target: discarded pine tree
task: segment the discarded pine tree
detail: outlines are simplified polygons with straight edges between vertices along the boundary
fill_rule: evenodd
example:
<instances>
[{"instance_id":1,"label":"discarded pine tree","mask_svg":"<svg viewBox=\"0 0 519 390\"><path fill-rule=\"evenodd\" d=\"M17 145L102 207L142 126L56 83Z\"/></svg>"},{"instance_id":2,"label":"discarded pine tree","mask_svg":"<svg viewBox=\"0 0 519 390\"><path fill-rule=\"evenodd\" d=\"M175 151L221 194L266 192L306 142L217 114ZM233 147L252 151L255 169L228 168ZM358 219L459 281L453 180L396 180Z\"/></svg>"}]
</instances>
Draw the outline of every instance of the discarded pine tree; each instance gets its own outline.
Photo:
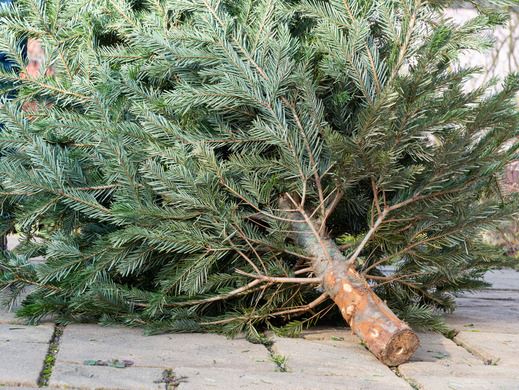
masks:
<instances>
[{"instance_id":1,"label":"discarded pine tree","mask_svg":"<svg viewBox=\"0 0 519 390\"><path fill-rule=\"evenodd\" d=\"M2 286L9 287L13 298L27 286L34 286L18 313L34 321L51 314L66 321L120 322L154 331L194 331L245 332L251 339L261 339L260 330L268 328L287 335L341 314L373 353L387 365L401 364L415 351L419 341L407 324L438 330L444 329L436 310L453 310L453 293L483 286L481 275L486 269L503 264L501 255L483 246L478 233L511 214L514 199L503 200L498 191L498 177L507 163L515 158L518 117L514 102L519 80L512 75L496 90L491 84L469 92L463 86L474 70L456 67L456 59L466 51L489 45L484 31L503 20L493 11L459 26L441 18L441 2L407 0L251 1L180 0L135 2L117 0L60 2L21 0L2 13L0 50L9 52L13 61L24 62L11 42L22 35L41 40L47 54L44 66L54 68L37 78L25 78L2 70L0 81L10 81L19 90L15 100L2 106L0 119L6 126L1 135L0 180L3 200L15 206L13 224L23 240L19 247L1 257ZM38 102L38 111L27 113L20 109L25 102ZM33 265L28 259L43 254L46 262Z\"/></svg>"}]
</instances>

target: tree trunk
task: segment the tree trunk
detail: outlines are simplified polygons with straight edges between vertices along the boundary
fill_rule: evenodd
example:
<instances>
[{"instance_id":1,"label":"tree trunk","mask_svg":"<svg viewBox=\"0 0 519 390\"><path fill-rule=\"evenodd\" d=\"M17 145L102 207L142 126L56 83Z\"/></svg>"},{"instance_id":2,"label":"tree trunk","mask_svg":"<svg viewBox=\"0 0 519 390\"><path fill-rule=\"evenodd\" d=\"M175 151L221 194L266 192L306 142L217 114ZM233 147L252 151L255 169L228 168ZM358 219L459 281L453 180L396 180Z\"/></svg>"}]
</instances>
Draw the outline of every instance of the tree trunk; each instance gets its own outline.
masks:
<instances>
[{"instance_id":1,"label":"tree trunk","mask_svg":"<svg viewBox=\"0 0 519 390\"><path fill-rule=\"evenodd\" d=\"M379 360L389 366L395 366L407 362L419 346L419 339L407 324L399 319L373 291L364 278L357 272L346 265L346 259L333 240L317 234L318 228L315 223L298 212L289 211L290 218L301 222L293 222L292 226L297 242L313 257L312 264L315 274L323 279L323 288L336 304L353 331ZM290 210L290 204L284 198L281 202L283 209Z\"/></svg>"}]
</instances>

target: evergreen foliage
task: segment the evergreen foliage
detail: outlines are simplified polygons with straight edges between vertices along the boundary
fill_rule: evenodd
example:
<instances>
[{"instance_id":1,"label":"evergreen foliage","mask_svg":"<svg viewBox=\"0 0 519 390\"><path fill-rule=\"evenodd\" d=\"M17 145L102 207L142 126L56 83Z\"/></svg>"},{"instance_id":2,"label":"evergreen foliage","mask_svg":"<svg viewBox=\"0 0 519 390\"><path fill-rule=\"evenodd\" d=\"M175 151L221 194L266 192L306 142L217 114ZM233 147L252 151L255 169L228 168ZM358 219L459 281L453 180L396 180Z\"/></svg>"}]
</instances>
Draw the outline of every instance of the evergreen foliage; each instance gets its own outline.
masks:
<instances>
[{"instance_id":1,"label":"evergreen foliage","mask_svg":"<svg viewBox=\"0 0 519 390\"><path fill-rule=\"evenodd\" d=\"M463 85L479 69L462 69L455 62L462 54L491 45L485 31L505 20L492 9L460 26L441 17L444 0L67 0L18 0L15 5L1 8L0 50L21 67L25 61L17 44L22 36L42 40L48 66L55 72L30 79L3 68L0 73L4 93L16 88L17 97L0 108L0 151L0 201L14 210L5 230L16 230L22 237L21 246L0 256L0 287L8 287L12 297L33 286L18 313L34 322L51 313L64 321L97 321L147 327L147 331L244 331L253 339L264 326L292 335L309 324L337 315L330 300L306 311L305 306L321 294L308 267L308 256L292 239L289 219L278 203L281 194L290 193L320 225L319 234L331 236L389 306L413 325L442 330L436 309L453 310L453 293L483 287L482 272L504 263L504 257L482 244L478 233L511 215L516 200L502 198L496 185L504 166L517 156L518 114L513 100L519 86L517 74L469 92ZM38 110L22 110L26 102L38 102ZM45 263L30 263L35 256L45 256Z\"/></svg>"}]
</instances>

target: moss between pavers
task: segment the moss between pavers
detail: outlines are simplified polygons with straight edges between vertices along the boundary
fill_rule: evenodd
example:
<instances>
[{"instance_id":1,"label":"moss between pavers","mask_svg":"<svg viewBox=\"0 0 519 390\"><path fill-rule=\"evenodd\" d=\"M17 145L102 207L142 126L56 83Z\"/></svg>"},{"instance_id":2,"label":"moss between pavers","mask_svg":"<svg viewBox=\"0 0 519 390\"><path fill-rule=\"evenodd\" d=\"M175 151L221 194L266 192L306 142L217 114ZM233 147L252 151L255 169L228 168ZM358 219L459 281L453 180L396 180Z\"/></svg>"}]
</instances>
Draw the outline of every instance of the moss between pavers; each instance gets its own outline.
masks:
<instances>
[{"instance_id":1,"label":"moss between pavers","mask_svg":"<svg viewBox=\"0 0 519 390\"><path fill-rule=\"evenodd\" d=\"M55 364L56 358L59 348L59 344L62 334L63 336L64 325L56 325L51 339L49 344L49 348L46 356L44 360L43 367L38 380L38 387L46 387L52 374L53 369Z\"/></svg>"}]
</instances>

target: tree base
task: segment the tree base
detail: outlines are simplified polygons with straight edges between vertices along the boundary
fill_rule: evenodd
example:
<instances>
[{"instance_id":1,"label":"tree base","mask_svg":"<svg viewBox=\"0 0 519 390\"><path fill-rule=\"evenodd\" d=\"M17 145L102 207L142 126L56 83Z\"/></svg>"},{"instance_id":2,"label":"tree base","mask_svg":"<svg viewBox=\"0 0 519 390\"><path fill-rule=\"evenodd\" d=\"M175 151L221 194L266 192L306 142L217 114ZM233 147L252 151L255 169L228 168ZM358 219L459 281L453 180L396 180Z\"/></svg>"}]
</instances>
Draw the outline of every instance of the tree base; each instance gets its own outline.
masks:
<instances>
[{"instance_id":1,"label":"tree base","mask_svg":"<svg viewBox=\"0 0 519 390\"><path fill-rule=\"evenodd\" d=\"M290 204L285 198L279 202L287 211L291 219L301 221L292 223L292 228L295 233L296 240L313 259L311 263L314 274L321 279L324 290L336 304L353 331L379 360L389 366L396 366L409 360L419 346L419 338L405 322L399 319L373 291L365 279L357 272L349 266L345 257L332 239L320 235L316 226L304 212L290 211Z\"/></svg>"},{"instance_id":2,"label":"tree base","mask_svg":"<svg viewBox=\"0 0 519 390\"><path fill-rule=\"evenodd\" d=\"M365 344L368 348L380 361L389 366L396 366L409 360L419 346L419 340L417 336L406 323L400 320L374 292L362 276L352 269L345 270L345 262L334 262L328 267L323 276L324 288L337 305L343 316L354 332Z\"/></svg>"}]
</instances>

